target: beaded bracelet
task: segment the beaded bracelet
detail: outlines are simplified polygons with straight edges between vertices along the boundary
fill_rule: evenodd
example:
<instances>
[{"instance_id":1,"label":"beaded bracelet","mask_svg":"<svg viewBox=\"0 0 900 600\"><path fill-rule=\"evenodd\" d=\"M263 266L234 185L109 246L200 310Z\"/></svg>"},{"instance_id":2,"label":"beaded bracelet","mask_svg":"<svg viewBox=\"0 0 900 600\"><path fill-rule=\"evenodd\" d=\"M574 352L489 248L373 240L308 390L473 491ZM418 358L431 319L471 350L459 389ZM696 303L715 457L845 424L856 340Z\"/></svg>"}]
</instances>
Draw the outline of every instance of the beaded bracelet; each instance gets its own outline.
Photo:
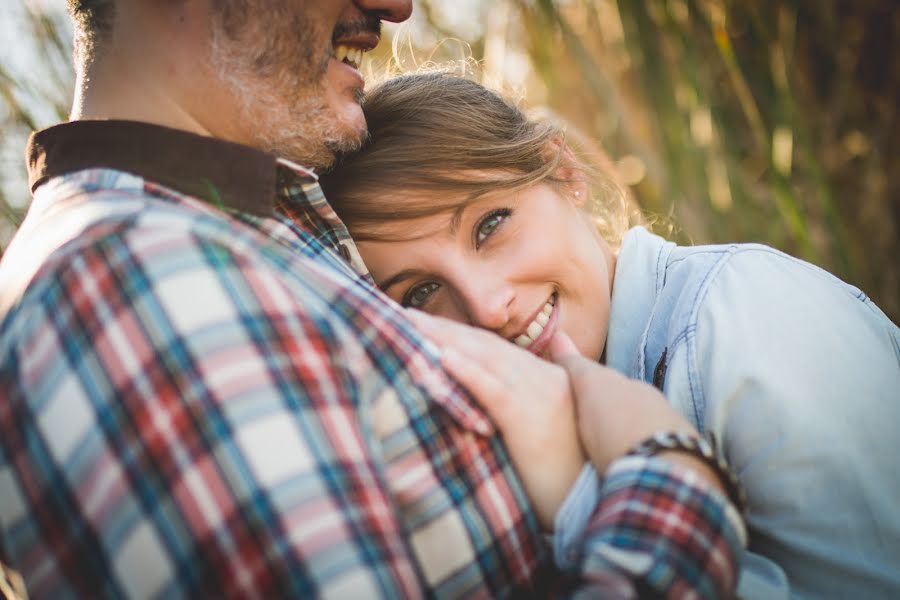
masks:
<instances>
[{"instance_id":1,"label":"beaded bracelet","mask_svg":"<svg viewBox=\"0 0 900 600\"><path fill-rule=\"evenodd\" d=\"M711 468L716 474L739 513L743 515L746 505L746 496L744 488L736 475L732 472L724 458L715 449L714 443L695 435L683 432L667 431L655 433L629 450L628 455L650 457L665 451L682 452L693 456L701 460Z\"/></svg>"}]
</instances>

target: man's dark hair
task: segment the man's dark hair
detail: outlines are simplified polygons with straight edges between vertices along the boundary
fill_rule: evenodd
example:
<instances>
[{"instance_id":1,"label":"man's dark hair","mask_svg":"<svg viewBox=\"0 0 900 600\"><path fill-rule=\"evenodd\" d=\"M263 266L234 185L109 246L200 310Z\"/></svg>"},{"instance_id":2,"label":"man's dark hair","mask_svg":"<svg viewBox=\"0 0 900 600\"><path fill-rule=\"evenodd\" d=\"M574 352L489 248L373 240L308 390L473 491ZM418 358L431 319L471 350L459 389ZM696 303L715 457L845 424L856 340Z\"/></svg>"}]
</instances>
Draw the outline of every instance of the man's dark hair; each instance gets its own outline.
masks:
<instances>
[{"instance_id":1,"label":"man's dark hair","mask_svg":"<svg viewBox=\"0 0 900 600\"><path fill-rule=\"evenodd\" d=\"M75 61L77 67L82 67L87 65L95 58L99 48L112 30L115 5L115 0L67 0L67 7L74 24L74 31Z\"/></svg>"}]
</instances>

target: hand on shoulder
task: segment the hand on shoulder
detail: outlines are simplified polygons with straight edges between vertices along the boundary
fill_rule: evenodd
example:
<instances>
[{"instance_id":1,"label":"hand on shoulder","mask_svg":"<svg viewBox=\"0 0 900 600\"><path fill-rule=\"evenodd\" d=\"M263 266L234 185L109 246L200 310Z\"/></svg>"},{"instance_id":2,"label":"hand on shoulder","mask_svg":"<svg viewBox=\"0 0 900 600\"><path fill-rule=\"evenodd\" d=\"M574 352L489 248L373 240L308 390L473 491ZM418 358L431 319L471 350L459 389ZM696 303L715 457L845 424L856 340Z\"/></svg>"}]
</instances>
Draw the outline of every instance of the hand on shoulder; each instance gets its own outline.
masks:
<instances>
[{"instance_id":1,"label":"hand on shoulder","mask_svg":"<svg viewBox=\"0 0 900 600\"><path fill-rule=\"evenodd\" d=\"M658 432L676 431L699 435L691 424L672 407L658 389L643 382L628 378L612 369L583 357L565 333L559 332L551 342L551 358L566 371L575 400L579 434L590 459L599 472L603 473L614 460L626 454L631 448Z\"/></svg>"},{"instance_id":2,"label":"hand on shoulder","mask_svg":"<svg viewBox=\"0 0 900 600\"><path fill-rule=\"evenodd\" d=\"M551 343L552 362L546 361L493 333L416 311L410 311L412 320L442 350L442 364L473 396L497 423L542 524L549 529L557 512L584 464L585 452L598 471L603 473L614 460L624 455L634 446L660 431L678 431L699 436L695 429L671 406L656 388L627 378L613 370L581 356L571 340L562 332ZM713 486L721 490L717 475L704 462L688 454L664 452L660 456L694 470Z\"/></svg>"},{"instance_id":3,"label":"hand on shoulder","mask_svg":"<svg viewBox=\"0 0 900 600\"><path fill-rule=\"evenodd\" d=\"M441 350L442 363L449 373L466 388L497 424L542 525L549 530L552 526L555 515L587 460L576 432L575 410L567 375L561 367L541 359L494 333L416 311L409 311L412 320Z\"/></svg>"}]
</instances>

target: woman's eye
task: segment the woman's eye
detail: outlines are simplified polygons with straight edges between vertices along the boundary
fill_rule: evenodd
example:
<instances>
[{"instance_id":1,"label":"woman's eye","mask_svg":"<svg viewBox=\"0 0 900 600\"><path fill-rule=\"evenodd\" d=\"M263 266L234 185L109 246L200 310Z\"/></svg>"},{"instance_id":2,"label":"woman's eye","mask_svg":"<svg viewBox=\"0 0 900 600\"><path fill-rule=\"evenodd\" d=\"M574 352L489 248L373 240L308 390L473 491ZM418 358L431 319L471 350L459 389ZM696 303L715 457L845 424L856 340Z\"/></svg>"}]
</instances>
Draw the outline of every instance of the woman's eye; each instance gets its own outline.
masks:
<instances>
[{"instance_id":1,"label":"woman's eye","mask_svg":"<svg viewBox=\"0 0 900 600\"><path fill-rule=\"evenodd\" d=\"M427 282L411 287L405 294L401 302L403 306L415 308L419 308L425 304L433 292L437 290L440 286L437 282Z\"/></svg>"},{"instance_id":2,"label":"woman's eye","mask_svg":"<svg viewBox=\"0 0 900 600\"><path fill-rule=\"evenodd\" d=\"M492 211L477 224L475 234L475 242L476 248L480 247L483 242L490 236L511 213L510 209L499 209Z\"/></svg>"}]
</instances>

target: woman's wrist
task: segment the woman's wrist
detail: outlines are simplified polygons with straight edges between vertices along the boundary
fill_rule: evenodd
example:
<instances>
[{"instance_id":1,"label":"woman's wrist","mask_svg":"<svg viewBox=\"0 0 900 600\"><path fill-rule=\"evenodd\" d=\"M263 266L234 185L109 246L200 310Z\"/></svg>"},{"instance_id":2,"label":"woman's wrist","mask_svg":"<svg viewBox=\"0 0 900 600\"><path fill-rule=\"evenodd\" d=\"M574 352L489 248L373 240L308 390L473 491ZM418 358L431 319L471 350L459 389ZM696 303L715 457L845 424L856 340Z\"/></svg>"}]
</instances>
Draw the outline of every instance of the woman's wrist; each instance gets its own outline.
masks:
<instances>
[{"instance_id":1,"label":"woman's wrist","mask_svg":"<svg viewBox=\"0 0 900 600\"><path fill-rule=\"evenodd\" d=\"M743 513L746 503L746 496L742 484L716 449L714 439L708 440L693 431L665 431L656 433L639 443L629 450L628 455L652 457L656 456L690 469L712 486L727 495L739 512Z\"/></svg>"},{"instance_id":2,"label":"woman's wrist","mask_svg":"<svg viewBox=\"0 0 900 600\"><path fill-rule=\"evenodd\" d=\"M723 494L726 494L726 489L715 470L710 467L706 462L692 455L676 451L671 450L661 452L655 455L660 458L677 465L689 469L694 472L710 486L716 489Z\"/></svg>"}]
</instances>

